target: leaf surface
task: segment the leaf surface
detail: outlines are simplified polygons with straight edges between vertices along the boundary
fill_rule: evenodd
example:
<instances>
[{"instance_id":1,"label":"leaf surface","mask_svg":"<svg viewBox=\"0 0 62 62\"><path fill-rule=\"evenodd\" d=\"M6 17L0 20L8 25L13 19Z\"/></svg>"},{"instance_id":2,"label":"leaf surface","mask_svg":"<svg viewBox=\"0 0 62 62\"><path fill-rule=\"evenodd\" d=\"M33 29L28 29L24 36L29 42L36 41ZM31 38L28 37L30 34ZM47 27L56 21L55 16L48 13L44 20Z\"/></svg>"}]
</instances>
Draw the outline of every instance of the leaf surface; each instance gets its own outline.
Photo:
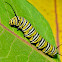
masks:
<instances>
[{"instance_id":1,"label":"leaf surface","mask_svg":"<svg viewBox=\"0 0 62 62\"><path fill-rule=\"evenodd\" d=\"M12 5L15 11L18 16L21 16L27 19L33 26L40 35L46 39L46 41L48 41L51 45L52 43L54 47L55 45L56 47L54 37L51 29L50 26L46 20L39 12L38 10L37 12L37 9L27 1L25 0L3 0L5 1L0 0L1 3L0 4L1 8L0 6L0 10L1 14L0 12L1 23L15 33L19 36L28 41L29 43L29 40L25 38L22 32L23 31L17 31L17 29L13 27L10 27L8 22L9 22L10 19L14 17L14 15L13 11L9 5L3 2L6 1ZM1 56L2 59L1 58L1 62L6 62L4 61L9 62L7 61L12 62L19 61L17 62L21 61L24 62L25 59L26 61L25 62L28 60L28 56L32 50L33 49L29 46L28 46L18 39L13 35L5 30L4 29L4 34L1 35L0 38L1 39L0 42L2 42L3 48L1 51L0 55L1 54L0 58ZM41 61L45 62L45 57L41 55L37 52L33 50L33 54L32 52L33 55L30 55L29 60L29 62L37 62L35 61L39 62ZM57 61L61 60L59 59L59 55L57 59L53 59L52 57L52 60ZM2 57L9 57L7 58L2 58ZM50 59L46 59L47 61L48 62L49 60ZM38 58L37 59L37 60L34 59ZM24 60L22 59L25 58ZM5 43L4 41L5 39ZM17 57L17 61L16 59Z\"/></svg>"}]
</instances>

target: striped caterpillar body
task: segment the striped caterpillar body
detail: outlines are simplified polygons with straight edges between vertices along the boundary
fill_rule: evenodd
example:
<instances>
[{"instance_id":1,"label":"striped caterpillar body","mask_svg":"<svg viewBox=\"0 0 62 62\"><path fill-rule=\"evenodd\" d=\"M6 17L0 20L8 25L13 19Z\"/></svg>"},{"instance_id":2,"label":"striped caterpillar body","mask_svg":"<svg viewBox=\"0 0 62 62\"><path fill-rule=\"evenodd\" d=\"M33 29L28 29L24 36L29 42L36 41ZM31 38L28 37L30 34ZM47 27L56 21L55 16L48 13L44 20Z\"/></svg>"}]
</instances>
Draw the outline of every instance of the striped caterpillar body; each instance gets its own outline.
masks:
<instances>
[{"instance_id":1,"label":"striped caterpillar body","mask_svg":"<svg viewBox=\"0 0 62 62\"><path fill-rule=\"evenodd\" d=\"M31 43L36 45L37 49L42 50L42 52L43 52L53 57L57 54L56 48L46 41L45 40L45 39L40 36L36 31L33 26L28 22L30 21L28 21L24 18L22 17L17 17L19 16L12 18L9 22L9 23L11 26L14 25L18 27L18 29L21 29L24 34L24 36L28 38L29 39ZM18 18L18 20L16 19ZM17 21L19 20L19 22Z\"/></svg>"},{"instance_id":2,"label":"striped caterpillar body","mask_svg":"<svg viewBox=\"0 0 62 62\"><path fill-rule=\"evenodd\" d=\"M18 17L15 12L11 5L10 4L6 2L6 3L10 5L13 10L15 14L15 18L14 16L10 21L9 19L9 25L13 26L17 26L18 29L17 30L21 29L24 34L24 36L30 40L31 44L35 44L35 46L36 46L38 50L42 50L42 53L43 51L46 55L47 54L52 57L56 56L58 53L56 48L46 41L45 40L45 39L40 36L36 31L34 27L30 24L30 22L26 20L26 19L22 17Z\"/></svg>"}]
</instances>

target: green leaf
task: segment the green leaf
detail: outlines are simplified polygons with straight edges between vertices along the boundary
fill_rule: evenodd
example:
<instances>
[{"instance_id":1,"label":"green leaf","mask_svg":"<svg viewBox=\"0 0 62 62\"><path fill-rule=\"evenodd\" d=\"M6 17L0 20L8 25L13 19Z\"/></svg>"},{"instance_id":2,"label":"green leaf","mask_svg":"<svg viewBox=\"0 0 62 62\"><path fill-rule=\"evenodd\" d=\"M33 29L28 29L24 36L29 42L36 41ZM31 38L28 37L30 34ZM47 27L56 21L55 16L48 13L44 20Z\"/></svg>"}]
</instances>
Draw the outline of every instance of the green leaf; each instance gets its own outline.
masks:
<instances>
[{"instance_id":1,"label":"green leaf","mask_svg":"<svg viewBox=\"0 0 62 62\"><path fill-rule=\"evenodd\" d=\"M0 0L0 7L1 5L0 9L0 13L1 23L12 31L14 31L16 34L29 42L31 42L29 40L25 38L23 33L21 32L23 31L17 31L17 29L9 26L9 23L8 23L10 19L14 17L14 13L10 6L4 2L5 1L9 3L12 5L15 11L18 16L21 16L27 19L33 26L40 35L46 39L46 41L47 41L51 44L56 47L56 46L53 34L51 29L50 26L47 21L39 12L34 6L25 0L7 0L1 1L3 0ZM18 39L10 33L5 30L4 32L5 33L1 35L0 38L0 42L3 42L1 43L3 47L2 48L0 52L0 57L5 57L1 59L1 62L13 62L17 61L20 62L20 61L25 62L28 60L28 57L27 57L30 53L32 49L32 48L28 46ZM32 54L29 58L29 62L37 62L35 61L40 62L41 61L46 62L44 61L45 57L44 57L35 51L36 52L32 51L35 53L31 53L35 55L32 56ZM51 58L55 61L59 61L60 60L59 56L55 59L56 58ZM8 53L8 51L10 51L8 58L5 58ZM11 45L12 41L14 44L12 44L12 47ZM0 32L0 34L2 30L1 28ZM9 49L10 49L11 46L11 52ZM16 56L18 59L16 60ZM50 59L46 59L47 61ZM25 59L26 61L24 61ZM15 39L17 40L14 40ZM22 54L24 55L21 55ZM23 59L24 57L24 60ZM39 59L36 59L37 58Z\"/></svg>"}]
</instances>

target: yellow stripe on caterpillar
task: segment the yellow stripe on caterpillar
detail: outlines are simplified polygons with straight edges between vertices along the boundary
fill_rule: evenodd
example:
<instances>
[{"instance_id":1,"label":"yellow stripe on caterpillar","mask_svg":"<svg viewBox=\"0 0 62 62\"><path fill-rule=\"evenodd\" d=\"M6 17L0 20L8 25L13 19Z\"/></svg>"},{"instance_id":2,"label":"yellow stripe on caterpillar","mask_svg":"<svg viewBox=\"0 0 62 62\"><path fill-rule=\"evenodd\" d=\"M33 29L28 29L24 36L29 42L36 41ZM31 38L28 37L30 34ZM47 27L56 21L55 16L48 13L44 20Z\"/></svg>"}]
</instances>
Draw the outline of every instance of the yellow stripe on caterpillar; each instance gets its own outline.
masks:
<instances>
[{"instance_id":1,"label":"yellow stripe on caterpillar","mask_svg":"<svg viewBox=\"0 0 62 62\"><path fill-rule=\"evenodd\" d=\"M53 48L52 44L51 47L49 50L48 54L50 55Z\"/></svg>"},{"instance_id":2,"label":"yellow stripe on caterpillar","mask_svg":"<svg viewBox=\"0 0 62 62\"><path fill-rule=\"evenodd\" d=\"M32 25L30 28L23 32L25 32L25 34L26 36L33 27ZM23 31L23 28L22 29Z\"/></svg>"},{"instance_id":3,"label":"yellow stripe on caterpillar","mask_svg":"<svg viewBox=\"0 0 62 62\"><path fill-rule=\"evenodd\" d=\"M24 31L27 26L29 23L28 21L26 25L24 25L26 26L22 28L23 31L26 32Z\"/></svg>"},{"instance_id":4,"label":"yellow stripe on caterpillar","mask_svg":"<svg viewBox=\"0 0 62 62\"><path fill-rule=\"evenodd\" d=\"M34 32L28 35L28 34L24 36L29 38L33 36L37 33L35 30Z\"/></svg>"},{"instance_id":5,"label":"yellow stripe on caterpillar","mask_svg":"<svg viewBox=\"0 0 62 62\"><path fill-rule=\"evenodd\" d=\"M32 43L36 43L40 41L41 40L41 36L38 36L40 37L36 40L31 42ZM37 43L36 46L37 48Z\"/></svg>"},{"instance_id":6,"label":"yellow stripe on caterpillar","mask_svg":"<svg viewBox=\"0 0 62 62\"><path fill-rule=\"evenodd\" d=\"M42 45L40 47L38 47L38 49L43 49L42 51L44 52L45 48L46 47L48 42L45 41L44 45L42 46ZM44 49L43 48L44 48Z\"/></svg>"}]
</instances>

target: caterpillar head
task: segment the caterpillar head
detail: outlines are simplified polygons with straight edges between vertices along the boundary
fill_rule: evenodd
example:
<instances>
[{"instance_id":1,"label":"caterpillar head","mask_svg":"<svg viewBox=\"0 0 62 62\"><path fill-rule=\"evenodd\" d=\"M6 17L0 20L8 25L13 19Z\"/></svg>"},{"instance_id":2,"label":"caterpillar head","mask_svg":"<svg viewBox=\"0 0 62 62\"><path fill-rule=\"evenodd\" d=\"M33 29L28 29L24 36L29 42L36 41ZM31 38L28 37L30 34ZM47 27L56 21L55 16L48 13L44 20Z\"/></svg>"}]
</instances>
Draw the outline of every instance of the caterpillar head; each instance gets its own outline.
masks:
<instances>
[{"instance_id":1,"label":"caterpillar head","mask_svg":"<svg viewBox=\"0 0 62 62\"><path fill-rule=\"evenodd\" d=\"M9 20L9 25L14 26L19 26L21 21L21 17L17 17L19 16L15 17L17 16L13 17L13 18Z\"/></svg>"},{"instance_id":2,"label":"caterpillar head","mask_svg":"<svg viewBox=\"0 0 62 62\"><path fill-rule=\"evenodd\" d=\"M18 18L14 17L13 18L9 20L9 25L13 26L11 25L17 25L17 19Z\"/></svg>"},{"instance_id":3,"label":"caterpillar head","mask_svg":"<svg viewBox=\"0 0 62 62\"><path fill-rule=\"evenodd\" d=\"M16 17L13 18L9 20L9 25L12 25L10 26L15 25L16 25L16 19L17 21Z\"/></svg>"}]
</instances>

